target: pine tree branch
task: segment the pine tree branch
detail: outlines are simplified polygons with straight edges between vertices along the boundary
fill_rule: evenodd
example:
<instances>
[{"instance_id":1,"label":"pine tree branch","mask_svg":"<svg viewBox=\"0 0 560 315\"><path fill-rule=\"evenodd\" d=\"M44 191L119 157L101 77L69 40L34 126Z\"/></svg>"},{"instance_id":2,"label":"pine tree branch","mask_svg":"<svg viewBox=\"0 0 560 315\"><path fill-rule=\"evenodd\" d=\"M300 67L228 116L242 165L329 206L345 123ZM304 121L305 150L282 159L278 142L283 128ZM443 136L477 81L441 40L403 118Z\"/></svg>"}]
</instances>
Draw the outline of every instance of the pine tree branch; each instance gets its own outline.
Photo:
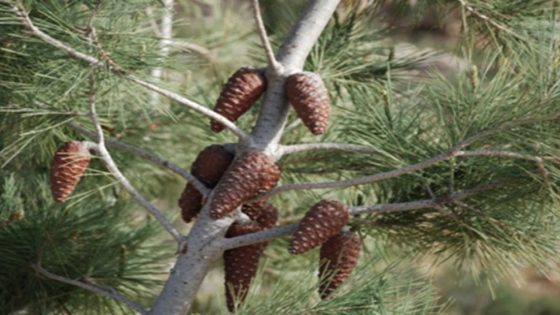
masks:
<instances>
[{"instance_id":1,"label":"pine tree branch","mask_svg":"<svg viewBox=\"0 0 560 315\"><path fill-rule=\"evenodd\" d=\"M149 161L164 168L166 168L184 178L192 184L203 196L207 196L211 191L199 180L189 172L172 162L161 158L155 154L149 151L120 141L115 139L106 138L105 143L107 147L116 149L127 152ZM92 140L97 141L97 134L75 123L69 123L67 126L73 130Z\"/></svg>"},{"instance_id":2,"label":"pine tree branch","mask_svg":"<svg viewBox=\"0 0 560 315\"><path fill-rule=\"evenodd\" d=\"M202 282L211 265L222 256L223 252L219 245L236 214L216 220L209 217L209 205L213 197L211 193L209 199L201 211L188 236L188 254L179 254L178 258L162 291L150 312L151 315L183 315L189 311ZM306 9L295 25L278 53L278 61L282 66L283 70L296 71L301 70L308 54L337 7L339 0L310 0ZM275 73L267 71L268 84L265 100L255 127L251 134L253 142L248 146L272 155L276 150L286 119L289 107L285 100L283 84L288 72Z\"/></svg>"},{"instance_id":3,"label":"pine tree branch","mask_svg":"<svg viewBox=\"0 0 560 315\"><path fill-rule=\"evenodd\" d=\"M300 190L328 189L335 188L343 188L372 183L416 172L452 158L460 156L471 157L482 156L503 157L532 160L542 164L542 158L508 151L487 149L472 151L462 151L463 148L478 140L495 132L497 130L488 130L465 140L447 152L436 156L424 161L397 169L372 175L364 176L345 180L322 182L314 182L287 184L277 187L262 196L257 196L258 199L267 198L273 195L287 191ZM546 117L545 121L552 120L557 120L555 115L550 117Z\"/></svg>"},{"instance_id":4,"label":"pine tree branch","mask_svg":"<svg viewBox=\"0 0 560 315\"><path fill-rule=\"evenodd\" d=\"M262 44L264 48L268 61L269 69L273 70L277 73L281 66L276 59L274 53L272 46L269 40L260 10L259 0L253 0L251 1L254 16L256 24Z\"/></svg>"},{"instance_id":5,"label":"pine tree branch","mask_svg":"<svg viewBox=\"0 0 560 315\"><path fill-rule=\"evenodd\" d=\"M328 189L333 188L343 188L372 183L416 172L452 158L456 156L457 152L461 149L453 149L446 153L438 155L430 159L414 164L409 165L401 168L379 173L372 175L359 177L345 180L321 182L310 182L290 184L286 184L273 189L259 198L267 198L273 195L287 191L300 190Z\"/></svg>"},{"instance_id":6,"label":"pine tree branch","mask_svg":"<svg viewBox=\"0 0 560 315\"><path fill-rule=\"evenodd\" d=\"M498 184L487 184L469 190L465 190L430 199L399 203L383 204L379 204L371 206L365 206L353 207L348 210L351 215L358 215L368 213L381 214L385 214L397 212L410 211L429 208L434 208L468 198L482 193L491 190L498 188ZM294 223L258 232L231 238L227 238L222 241L220 245L223 250L227 250L272 240L276 238L293 234L300 223Z\"/></svg>"},{"instance_id":7,"label":"pine tree branch","mask_svg":"<svg viewBox=\"0 0 560 315\"><path fill-rule=\"evenodd\" d=\"M148 312L141 306L135 302L132 301L123 295L118 292L113 288L102 287L91 283L77 280L70 279L59 275L54 274L45 269L39 264L31 264L31 267L40 274L50 279L63 283L77 287L102 295L108 298L115 300L128 306L133 309L137 312L141 314L148 314Z\"/></svg>"},{"instance_id":8,"label":"pine tree branch","mask_svg":"<svg viewBox=\"0 0 560 315\"><path fill-rule=\"evenodd\" d=\"M107 58L108 54L102 51L100 54L106 57L104 61L92 56L80 52L74 48L69 46L45 33L34 25L31 19L19 3L10 2L12 6L12 10L27 29L36 37L48 44L65 52L72 57L78 60L85 62L94 67L105 67L114 74L127 80L142 86L151 91L156 92L186 107L194 110L202 114L219 122L229 129L240 138L243 142L247 143L251 142L250 137L236 125L225 117L206 107L178 94L160 87L144 80L129 73L113 61Z\"/></svg>"},{"instance_id":9,"label":"pine tree branch","mask_svg":"<svg viewBox=\"0 0 560 315\"><path fill-rule=\"evenodd\" d=\"M161 22L159 46L160 49L159 54L160 58L163 59L167 58L169 54L172 35L172 28L174 1L172 0L163 0L164 12ZM160 80L163 73L162 67L157 67L151 70L151 77L156 80L156 82ZM160 95L156 92L152 91L150 98L150 104L154 107L159 106L159 97Z\"/></svg>"},{"instance_id":10,"label":"pine tree branch","mask_svg":"<svg viewBox=\"0 0 560 315\"><path fill-rule=\"evenodd\" d=\"M534 161L538 163L543 163L543 158L536 156L529 155L505 150L491 149L479 149L481 150L465 151L461 151L457 152L456 156L473 157L479 157L483 156L490 157L496 157L516 159L520 159Z\"/></svg>"},{"instance_id":11,"label":"pine tree branch","mask_svg":"<svg viewBox=\"0 0 560 315\"><path fill-rule=\"evenodd\" d=\"M96 112L95 70L90 77L89 84L89 94L90 116L96 130L97 136L97 143L87 143L89 148L98 152L105 164L116 180L120 182L138 204L147 209L178 243L182 244L183 240L182 236L160 210L151 203L133 186L116 165L105 145L104 134Z\"/></svg>"},{"instance_id":12,"label":"pine tree branch","mask_svg":"<svg viewBox=\"0 0 560 315\"><path fill-rule=\"evenodd\" d=\"M493 20L493 19L481 13L470 5L464 0L457 0L464 9L465 9L476 17L484 22L489 24L498 30L509 34L519 39L526 41L528 39L527 38L516 33L510 29Z\"/></svg>"},{"instance_id":13,"label":"pine tree branch","mask_svg":"<svg viewBox=\"0 0 560 315\"><path fill-rule=\"evenodd\" d=\"M307 151L314 150L341 151L356 153L371 153L371 154L381 152L377 149L372 147L358 145L337 143L300 143L302 144L286 145L281 145L278 150L277 157L278 159L285 155Z\"/></svg>"},{"instance_id":14,"label":"pine tree branch","mask_svg":"<svg viewBox=\"0 0 560 315\"><path fill-rule=\"evenodd\" d=\"M264 101L255 126L251 134L253 138L253 147L272 155L277 151L277 146L282 135L290 107L287 102L284 92L284 82L289 75L302 70L306 59L323 30L328 23L340 0L310 0L298 20L292 28L287 39L280 48L277 54L277 59L281 66L281 71L275 73L271 71L267 72L268 84Z\"/></svg>"}]
</instances>

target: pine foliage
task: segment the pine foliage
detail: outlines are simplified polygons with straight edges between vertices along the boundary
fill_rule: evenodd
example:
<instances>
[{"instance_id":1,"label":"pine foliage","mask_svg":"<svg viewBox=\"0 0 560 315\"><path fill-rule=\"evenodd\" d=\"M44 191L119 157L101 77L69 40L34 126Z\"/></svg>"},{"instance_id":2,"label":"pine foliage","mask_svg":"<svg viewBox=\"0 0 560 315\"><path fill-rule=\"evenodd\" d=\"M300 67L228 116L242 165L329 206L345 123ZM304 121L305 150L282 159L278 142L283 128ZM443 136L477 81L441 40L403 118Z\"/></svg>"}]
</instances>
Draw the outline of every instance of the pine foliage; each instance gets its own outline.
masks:
<instances>
[{"instance_id":1,"label":"pine foliage","mask_svg":"<svg viewBox=\"0 0 560 315\"><path fill-rule=\"evenodd\" d=\"M459 202L443 202L441 206L401 212L365 214L351 218L350 224L373 250L360 259L360 265L346 285L326 301L318 301L316 251L287 259L288 239L273 241L264 253L266 263L238 314L436 314L443 310L429 282L413 272L411 266L394 266L387 262L426 258L435 263L450 262L477 275L487 271L495 278L513 274L528 264L546 271L548 260L559 252L560 152L560 47L557 0L497 0L417 1L394 0L390 1L344 1L309 56L304 70L319 73L327 85L333 104L329 128L323 136L312 136L292 112L281 142L285 144L320 141L365 145L379 149L375 154L307 150L280 159L281 183L332 181L390 171L437 157L469 142L458 150L473 153L447 158L409 174L370 184L341 189L288 191L269 200L279 209L279 224L292 223L320 199L337 199L350 206L411 202L449 196L456 192L484 187L489 189ZM126 306L40 275L32 267L39 264L53 273L114 288L146 307L160 291L175 249L162 235L162 229L141 211L95 157L69 202L59 206L52 201L48 189L48 168L53 154L62 141L86 139L72 124L93 130L88 114L88 78L93 75L89 66L29 35L4 1L0 2L0 313L131 314ZM264 67L265 61L247 6L223 5L222 1L177 1L171 55L160 58L158 34L152 29L162 13L160 2L105 0L91 20L96 1L28 1L23 2L33 22L49 35L81 51L101 59L109 58L130 72L212 108L227 77L242 66ZM208 119L161 97L156 105L150 101L150 92L103 69L96 72L98 114L107 137L146 148L186 168L204 146L235 141L231 132L211 133ZM461 40L451 49L403 45L394 40L395 26L384 16L389 9L414 21L429 10L461 16ZM110 151L130 181L150 199L160 203L169 217L179 218L179 210L174 206L185 181L131 154ZM278 47L298 14L300 1L261 1L274 46ZM260 109L260 100L237 122L243 130L250 130ZM199 303L200 313L223 313L224 305ZM441 72L442 59L454 57L451 74ZM88 39L88 22L97 27L97 42ZM164 75L159 81L149 77L151 69L164 68Z\"/></svg>"}]
</instances>

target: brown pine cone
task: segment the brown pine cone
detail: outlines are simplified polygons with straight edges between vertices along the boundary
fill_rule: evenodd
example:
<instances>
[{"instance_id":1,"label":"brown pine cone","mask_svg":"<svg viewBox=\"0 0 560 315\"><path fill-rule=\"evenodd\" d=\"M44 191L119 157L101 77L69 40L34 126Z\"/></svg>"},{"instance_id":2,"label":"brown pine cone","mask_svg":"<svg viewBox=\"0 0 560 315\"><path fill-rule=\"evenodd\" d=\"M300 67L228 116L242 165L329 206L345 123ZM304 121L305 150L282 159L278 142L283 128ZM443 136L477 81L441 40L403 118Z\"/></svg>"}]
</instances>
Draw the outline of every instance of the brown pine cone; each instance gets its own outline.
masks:
<instances>
[{"instance_id":1,"label":"brown pine cone","mask_svg":"<svg viewBox=\"0 0 560 315\"><path fill-rule=\"evenodd\" d=\"M309 210L301 221L294 235L289 247L290 254L301 254L325 242L330 238L339 233L348 222L349 214L347 207L341 203L336 201L322 200L316 204Z\"/></svg>"},{"instance_id":2,"label":"brown pine cone","mask_svg":"<svg viewBox=\"0 0 560 315\"><path fill-rule=\"evenodd\" d=\"M273 205L264 201L258 201L242 205L242 212L246 214L252 220L258 223L264 229L269 229L277 225L278 217L278 212L277 208Z\"/></svg>"},{"instance_id":3,"label":"brown pine cone","mask_svg":"<svg viewBox=\"0 0 560 315\"><path fill-rule=\"evenodd\" d=\"M234 157L234 155L228 151L221 145L210 145L202 150L198 155L191 167L191 173L209 188L213 188L218 182L225 171L226 171ZM201 193L191 184L188 182L177 203L181 209L182 218L187 223L191 222L199 213L203 204L203 198Z\"/></svg>"},{"instance_id":4,"label":"brown pine cone","mask_svg":"<svg viewBox=\"0 0 560 315\"><path fill-rule=\"evenodd\" d=\"M347 279L357 264L361 248L361 243L360 238L354 233L349 231L347 232L342 232L329 240L322 245L320 252L320 259L319 272L320 282L319 291L321 299L325 299Z\"/></svg>"},{"instance_id":5,"label":"brown pine cone","mask_svg":"<svg viewBox=\"0 0 560 315\"><path fill-rule=\"evenodd\" d=\"M259 260L264 250L264 244L258 243L225 251L223 255L224 260L225 278L225 287L227 306L230 312L234 312L238 305L243 302L248 292L252 280L257 273ZM226 237L233 237L256 232L263 229L257 222L251 222L246 224L242 224L236 223L232 224L226 234Z\"/></svg>"},{"instance_id":6,"label":"brown pine cone","mask_svg":"<svg viewBox=\"0 0 560 315\"><path fill-rule=\"evenodd\" d=\"M195 218L196 218L202 208L203 200L203 196L191 183L187 183L187 184L180 197L178 201L178 204L181 209L181 214L183 221L187 223L191 222Z\"/></svg>"},{"instance_id":7,"label":"brown pine cone","mask_svg":"<svg viewBox=\"0 0 560 315\"><path fill-rule=\"evenodd\" d=\"M279 167L265 154L259 151L247 151L235 160L220 182L214 190L214 196L210 208L210 216L215 219L218 219L233 211L238 207L255 196L266 192L273 188L277 183L280 177L281 172Z\"/></svg>"},{"instance_id":8,"label":"brown pine cone","mask_svg":"<svg viewBox=\"0 0 560 315\"><path fill-rule=\"evenodd\" d=\"M330 113L330 102L328 92L320 76L317 74L309 72L302 72L291 75L287 78L285 84L285 90L288 100L294 108L298 116L309 130L314 134L322 134L326 132Z\"/></svg>"},{"instance_id":9,"label":"brown pine cone","mask_svg":"<svg viewBox=\"0 0 560 315\"><path fill-rule=\"evenodd\" d=\"M261 71L257 69L244 67L236 71L228 80L221 92L214 109L218 113L229 119L233 122L246 112L265 90L267 85L265 77ZM217 121L211 120L211 129L216 132L221 131L226 127Z\"/></svg>"},{"instance_id":10,"label":"brown pine cone","mask_svg":"<svg viewBox=\"0 0 560 315\"><path fill-rule=\"evenodd\" d=\"M56 202L63 202L68 198L75 188L81 177L89 165L90 155L86 144L78 141L69 141L60 146L57 150L51 164L50 183L51 192L53 197Z\"/></svg>"}]
</instances>

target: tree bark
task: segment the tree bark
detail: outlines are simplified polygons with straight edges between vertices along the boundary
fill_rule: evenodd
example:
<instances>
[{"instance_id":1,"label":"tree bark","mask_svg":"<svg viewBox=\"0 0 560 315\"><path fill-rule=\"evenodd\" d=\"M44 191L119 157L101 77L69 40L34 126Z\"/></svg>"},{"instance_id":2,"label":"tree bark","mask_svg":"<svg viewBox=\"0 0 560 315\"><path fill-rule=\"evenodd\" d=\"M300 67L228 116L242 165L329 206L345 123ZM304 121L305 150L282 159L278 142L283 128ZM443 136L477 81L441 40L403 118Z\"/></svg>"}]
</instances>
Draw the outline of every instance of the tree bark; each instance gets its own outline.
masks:
<instances>
[{"instance_id":1,"label":"tree bark","mask_svg":"<svg viewBox=\"0 0 560 315\"><path fill-rule=\"evenodd\" d=\"M285 123L289 108L284 95L284 82L287 75L301 70L307 57L335 10L340 0L311 0L281 48L277 56L281 71L267 70L268 82L268 87L263 105L256 124L249 141L245 141L251 148L260 150L274 157ZM222 256L223 250L220 245L228 228L235 219L231 217L226 217L215 221L209 217L208 206L214 194L211 194L188 236L187 253L180 253L167 281L149 314L154 315L182 315L188 313L201 284L211 265ZM247 149L241 147L237 150Z\"/></svg>"}]
</instances>

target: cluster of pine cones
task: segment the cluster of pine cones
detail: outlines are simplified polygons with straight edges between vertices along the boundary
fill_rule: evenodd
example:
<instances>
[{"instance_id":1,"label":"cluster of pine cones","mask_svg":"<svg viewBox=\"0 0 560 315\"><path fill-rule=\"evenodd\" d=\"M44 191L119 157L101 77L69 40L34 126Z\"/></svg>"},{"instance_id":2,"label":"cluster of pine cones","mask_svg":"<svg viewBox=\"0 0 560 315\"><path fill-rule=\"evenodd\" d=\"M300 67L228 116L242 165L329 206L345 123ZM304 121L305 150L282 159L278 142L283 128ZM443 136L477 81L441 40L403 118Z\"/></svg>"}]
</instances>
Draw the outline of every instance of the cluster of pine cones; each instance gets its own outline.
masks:
<instances>
[{"instance_id":1,"label":"cluster of pine cones","mask_svg":"<svg viewBox=\"0 0 560 315\"><path fill-rule=\"evenodd\" d=\"M277 208L264 199L254 200L258 196L268 192L277 185L281 174L279 166L268 156L261 151L250 150L235 154L222 145L210 145L200 152L191 167L191 173L202 183L213 190L213 197L209 206L210 218L217 219L224 217L238 208L251 220L247 223L233 223L226 233L226 237L233 237L273 228L277 224L278 214ZM289 250L290 254L302 254L320 245L320 296L325 299L346 280L357 263L361 247L360 240L355 233L344 230L349 216L347 207L336 201L323 200L312 207L302 220L290 243ZM299 117L313 134L321 134L326 131L329 117L329 103L328 92L320 76L314 73L302 72L288 76L285 83L286 95ZM249 109L264 92L267 86L266 77L261 70L253 68L240 68L226 83L215 106L215 111L232 121L236 120ZM259 259L268 243L264 242L226 251L223 256L225 268L226 296L228 308L232 313L245 298L252 280L256 275ZM70 196L89 164L90 156L86 143L77 141L70 141L63 144L56 152L52 162L50 183L54 201L63 202ZM183 220L188 223L195 219L206 202L203 196L191 183L187 183L178 201ZM225 126L212 119L210 129L219 133Z\"/></svg>"},{"instance_id":2,"label":"cluster of pine cones","mask_svg":"<svg viewBox=\"0 0 560 315\"><path fill-rule=\"evenodd\" d=\"M247 223L234 223L226 233L226 237L233 237L269 229L276 225L278 217L278 209L266 200L253 201L255 197L272 189L278 182L281 172L277 164L261 151L246 151L237 156L221 145L211 145L200 152L191 167L192 174L208 187L214 189L214 196L209 206L210 216L215 219L219 219L241 206L241 210L252 220ZM320 282L319 292L322 298L326 298L347 279L357 263L361 246L360 240L355 233L343 230L348 222L348 208L339 202L323 200L312 207L303 219L294 235L289 248L290 254L301 254L321 245L319 270ZM326 133L329 117L329 103L328 92L320 76L310 72L302 72L291 75L286 79L285 88L286 97L306 127L314 134ZM259 260L268 243L264 242L226 251L223 256L225 272L226 298L228 309L233 312L244 301L251 283L257 272ZM225 85L218 99L214 110L234 122L253 105L265 91L267 87L266 77L260 69L250 68L241 68L232 75ZM187 224L196 217L205 203L202 195L188 182L178 202L181 209L182 217ZM211 129L217 133L225 128L219 121L211 120Z\"/></svg>"}]
</instances>

